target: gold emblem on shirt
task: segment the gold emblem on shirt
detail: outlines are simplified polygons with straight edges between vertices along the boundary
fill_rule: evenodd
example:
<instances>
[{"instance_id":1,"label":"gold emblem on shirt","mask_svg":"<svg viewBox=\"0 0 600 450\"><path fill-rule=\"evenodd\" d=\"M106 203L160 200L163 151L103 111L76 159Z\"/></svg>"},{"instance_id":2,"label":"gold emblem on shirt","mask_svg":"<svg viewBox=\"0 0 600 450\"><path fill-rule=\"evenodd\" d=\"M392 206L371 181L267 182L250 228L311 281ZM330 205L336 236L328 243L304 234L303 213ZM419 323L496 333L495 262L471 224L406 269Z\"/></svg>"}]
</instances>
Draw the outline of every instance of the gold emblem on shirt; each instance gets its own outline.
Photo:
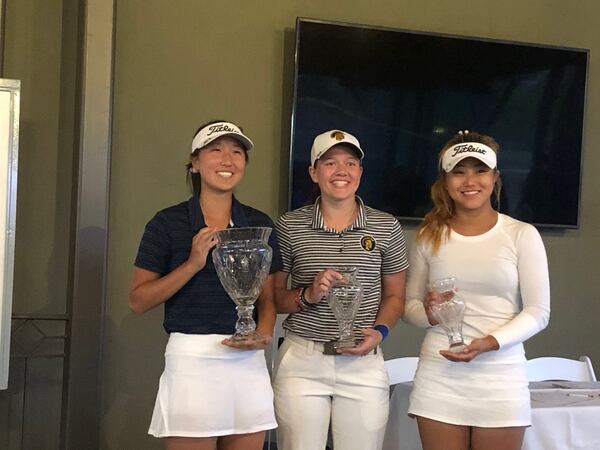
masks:
<instances>
[{"instance_id":1,"label":"gold emblem on shirt","mask_svg":"<svg viewBox=\"0 0 600 450\"><path fill-rule=\"evenodd\" d=\"M361 245L363 249L369 252L370 252L375 249L376 244L375 239L371 236L363 236L361 239Z\"/></svg>"}]
</instances>

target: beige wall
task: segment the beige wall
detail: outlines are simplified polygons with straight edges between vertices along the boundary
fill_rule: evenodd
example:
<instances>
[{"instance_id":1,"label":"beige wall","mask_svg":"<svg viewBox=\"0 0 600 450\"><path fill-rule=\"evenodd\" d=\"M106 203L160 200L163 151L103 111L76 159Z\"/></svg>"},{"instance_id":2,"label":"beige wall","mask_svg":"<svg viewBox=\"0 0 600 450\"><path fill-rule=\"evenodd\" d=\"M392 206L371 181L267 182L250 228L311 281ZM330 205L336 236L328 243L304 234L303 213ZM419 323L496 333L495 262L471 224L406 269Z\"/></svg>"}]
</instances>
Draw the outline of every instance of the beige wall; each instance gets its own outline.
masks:
<instances>
[{"instance_id":1,"label":"beige wall","mask_svg":"<svg viewBox=\"0 0 600 450\"><path fill-rule=\"evenodd\" d=\"M144 225L155 211L187 197L183 169L191 136L198 124L213 118L229 118L243 125L256 143L243 186L238 191L239 198L275 216L284 211L287 195L287 162L293 77L293 45L296 16L499 39L591 49L583 168L581 229L542 233L549 256L552 285L553 313L549 328L526 345L530 356L552 354L574 357L589 353L600 370L600 350L597 327L600 316L600 299L596 287L600 249L600 202L595 198L600 189L600 155L594 150L600 142L600 131L596 127L600 97L597 68L600 51L600 4L595 0L568 2L561 0L506 0L502 2L487 0L330 0L325 2L277 0L208 2L195 0L118 0L116 14L116 41L108 287L103 384L103 447L119 449L163 448L158 441L145 437L160 372L165 335L161 327L162 309L137 317L129 313L126 302L131 266ZM421 332L400 323L384 346L388 357L418 354ZM412 240L414 228L406 225L407 235Z\"/></svg>"},{"instance_id":2,"label":"beige wall","mask_svg":"<svg viewBox=\"0 0 600 450\"><path fill-rule=\"evenodd\" d=\"M75 105L74 101L75 87L76 13L60 0L22 0L7 2L4 65L3 77L20 79L22 88L18 185L18 198L14 292L14 314L33 313L64 313L66 308L72 185Z\"/></svg>"},{"instance_id":3,"label":"beige wall","mask_svg":"<svg viewBox=\"0 0 600 450\"><path fill-rule=\"evenodd\" d=\"M71 263L72 203L74 169L73 162L76 139L76 94L78 0L7 0L4 19L3 64L2 78L21 79L20 129L13 309L13 316L60 317L67 314ZM64 352L64 340L51 338L41 341L42 332L47 336L63 336L67 325L67 320L40 320L26 323L20 320L12 321L11 353L9 390L0 392L0 448L59 448L61 413L48 414L48 410L61 412L63 359L58 356ZM28 359L13 356L30 352L39 355Z\"/></svg>"}]
</instances>

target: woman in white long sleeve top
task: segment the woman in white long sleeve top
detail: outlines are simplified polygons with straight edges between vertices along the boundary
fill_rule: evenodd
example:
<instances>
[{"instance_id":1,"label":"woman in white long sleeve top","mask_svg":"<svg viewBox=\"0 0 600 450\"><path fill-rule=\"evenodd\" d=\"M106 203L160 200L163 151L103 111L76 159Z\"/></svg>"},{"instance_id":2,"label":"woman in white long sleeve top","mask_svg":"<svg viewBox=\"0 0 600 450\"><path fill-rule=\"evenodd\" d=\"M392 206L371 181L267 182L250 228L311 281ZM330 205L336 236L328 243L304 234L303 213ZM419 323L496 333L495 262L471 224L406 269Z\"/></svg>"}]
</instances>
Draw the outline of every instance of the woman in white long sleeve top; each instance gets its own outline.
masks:
<instances>
[{"instance_id":1,"label":"woman in white long sleeve top","mask_svg":"<svg viewBox=\"0 0 600 450\"><path fill-rule=\"evenodd\" d=\"M500 174L495 163L499 145L490 137L477 132L460 132L444 145L440 154L440 176L432 187L433 208L427 215L417 231L417 241L411 251L404 320L428 330L421 349L420 360L410 400L409 414L416 416L424 450L501 450L516 450L521 448L525 427L530 425L530 404L523 342L547 326L550 308L547 260L541 237L534 227L497 212L492 205L492 194L499 196ZM431 307L442 300L427 288L430 282L445 277L455 277L458 292L466 303L463 332L467 346L458 353L448 351L448 338L431 313Z\"/></svg>"}]
</instances>

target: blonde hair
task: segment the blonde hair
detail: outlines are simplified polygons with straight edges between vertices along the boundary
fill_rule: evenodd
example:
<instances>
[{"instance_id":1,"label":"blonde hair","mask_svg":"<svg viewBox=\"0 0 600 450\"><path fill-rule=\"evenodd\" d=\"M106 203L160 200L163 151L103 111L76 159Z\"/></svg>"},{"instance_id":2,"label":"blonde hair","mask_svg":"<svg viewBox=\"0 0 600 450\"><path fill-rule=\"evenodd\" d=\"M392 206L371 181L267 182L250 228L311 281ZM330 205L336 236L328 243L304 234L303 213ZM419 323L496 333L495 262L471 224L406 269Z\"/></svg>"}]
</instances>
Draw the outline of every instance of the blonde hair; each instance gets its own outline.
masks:
<instances>
[{"instance_id":1,"label":"blonde hair","mask_svg":"<svg viewBox=\"0 0 600 450\"><path fill-rule=\"evenodd\" d=\"M449 238L451 230L450 222L455 213L455 205L445 186L445 181L446 173L441 167L440 162L445 151L450 147L456 144L464 142L475 142L484 144L492 148L497 154L499 151L499 145L492 137L478 132L470 131L461 131L444 144L439 154L438 163L439 175L437 180L433 184L431 188L431 198L434 205L432 209L425 215L424 219L417 229L417 242L426 242L430 244L434 254L437 253L443 241ZM499 207L501 184L500 176L498 176L494 186L496 209Z\"/></svg>"}]
</instances>

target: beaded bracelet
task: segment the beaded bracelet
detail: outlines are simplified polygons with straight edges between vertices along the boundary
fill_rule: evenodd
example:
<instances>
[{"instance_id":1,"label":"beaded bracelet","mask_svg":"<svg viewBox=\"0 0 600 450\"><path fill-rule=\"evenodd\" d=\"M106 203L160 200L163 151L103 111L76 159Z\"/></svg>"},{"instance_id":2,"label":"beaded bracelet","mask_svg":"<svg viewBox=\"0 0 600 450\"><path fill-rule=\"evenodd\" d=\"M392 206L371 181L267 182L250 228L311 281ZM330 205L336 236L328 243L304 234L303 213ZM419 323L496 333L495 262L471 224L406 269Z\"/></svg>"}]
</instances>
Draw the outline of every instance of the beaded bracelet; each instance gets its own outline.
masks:
<instances>
[{"instance_id":1,"label":"beaded bracelet","mask_svg":"<svg viewBox=\"0 0 600 450\"><path fill-rule=\"evenodd\" d=\"M301 288L299 295L300 299L299 301L304 308L305 311L311 307L311 303L309 302L308 301L305 296L306 288Z\"/></svg>"},{"instance_id":2,"label":"beaded bracelet","mask_svg":"<svg viewBox=\"0 0 600 450\"><path fill-rule=\"evenodd\" d=\"M296 305L300 312L301 311L305 311L306 308L305 307L302 302L302 299L304 288L299 288L297 292L296 296L294 300Z\"/></svg>"}]
</instances>

